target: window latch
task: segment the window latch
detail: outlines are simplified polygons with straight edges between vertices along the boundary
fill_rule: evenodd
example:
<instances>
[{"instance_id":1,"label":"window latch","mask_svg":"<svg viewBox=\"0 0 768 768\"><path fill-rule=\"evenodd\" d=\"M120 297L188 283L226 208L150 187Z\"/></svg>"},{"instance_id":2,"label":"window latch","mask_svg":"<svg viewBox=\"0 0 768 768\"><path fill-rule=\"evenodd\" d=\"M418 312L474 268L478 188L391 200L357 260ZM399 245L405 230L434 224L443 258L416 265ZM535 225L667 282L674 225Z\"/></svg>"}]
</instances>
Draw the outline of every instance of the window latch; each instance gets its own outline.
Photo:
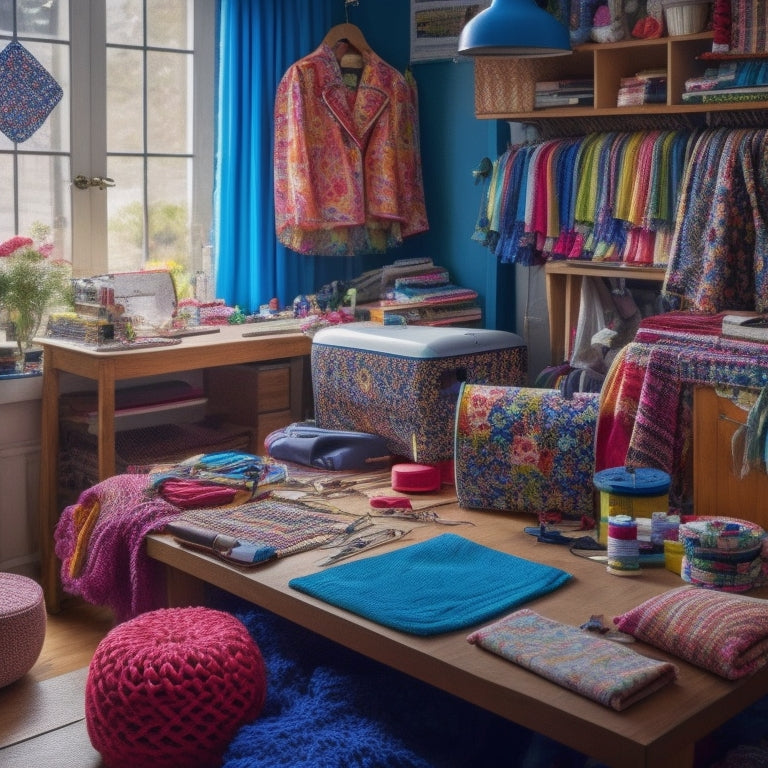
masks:
<instances>
[{"instance_id":1,"label":"window latch","mask_svg":"<svg viewBox=\"0 0 768 768\"><path fill-rule=\"evenodd\" d=\"M116 186L114 180L108 177L101 177L97 176L89 178L83 175L78 175L72 180L75 187L82 190L88 189L90 187L97 187L101 190L105 190L109 187Z\"/></svg>"}]
</instances>

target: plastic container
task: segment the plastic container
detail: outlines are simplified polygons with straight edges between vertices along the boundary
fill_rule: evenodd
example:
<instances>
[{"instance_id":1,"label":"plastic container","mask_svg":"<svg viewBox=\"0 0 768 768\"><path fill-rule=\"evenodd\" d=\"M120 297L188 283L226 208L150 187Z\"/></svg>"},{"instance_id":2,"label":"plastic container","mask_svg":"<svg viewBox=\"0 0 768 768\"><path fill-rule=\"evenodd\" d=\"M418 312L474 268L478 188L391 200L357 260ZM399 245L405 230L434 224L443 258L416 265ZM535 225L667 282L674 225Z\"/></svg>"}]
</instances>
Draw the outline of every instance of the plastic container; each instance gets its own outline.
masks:
<instances>
[{"instance_id":1,"label":"plastic container","mask_svg":"<svg viewBox=\"0 0 768 768\"><path fill-rule=\"evenodd\" d=\"M683 545L680 541L664 540L664 556L666 569L680 576L682 567L682 561L684 554Z\"/></svg>"},{"instance_id":2,"label":"plastic container","mask_svg":"<svg viewBox=\"0 0 768 768\"><path fill-rule=\"evenodd\" d=\"M688 35L703 32L706 26L710 11L710 2L701 2L701 0L662 0L667 29L670 36Z\"/></svg>"},{"instance_id":3,"label":"plastic container","mask_svg":"<svg viewBox=\"0 0 768 768\"><path fill-rule=\"evenodd\" d=\"M624 467L604 469L594 475L594 485L600 492L600 516L598 526L598 538L601 543L607 544L608 517L627 515L633 518L644 517L652 517L653 512L667 512L669 507L668 493L670 484L670 476L661 470L650 468L638 468L632 471Z\"/></svg>"}]
</instances>

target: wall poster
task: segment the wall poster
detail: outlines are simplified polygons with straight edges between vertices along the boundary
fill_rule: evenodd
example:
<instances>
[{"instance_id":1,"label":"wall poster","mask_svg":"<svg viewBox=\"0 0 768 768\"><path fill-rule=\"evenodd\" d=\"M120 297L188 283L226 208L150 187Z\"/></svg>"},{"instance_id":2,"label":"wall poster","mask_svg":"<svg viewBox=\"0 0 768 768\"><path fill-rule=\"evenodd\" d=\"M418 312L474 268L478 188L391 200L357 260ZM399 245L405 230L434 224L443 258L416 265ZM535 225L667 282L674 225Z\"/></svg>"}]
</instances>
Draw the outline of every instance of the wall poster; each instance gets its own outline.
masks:
<instances>
[{"instance_id":1,"label":"wall poster","mask_svg":"<svg viewBox=\"0 0 768 768\"><path fill-rule=\"evenodd\" d=\"M463 26L480 11L488 7L492 0L411 0L411 62L451 59L457 56L458 39Z\"/></svg>"}]
</instances>

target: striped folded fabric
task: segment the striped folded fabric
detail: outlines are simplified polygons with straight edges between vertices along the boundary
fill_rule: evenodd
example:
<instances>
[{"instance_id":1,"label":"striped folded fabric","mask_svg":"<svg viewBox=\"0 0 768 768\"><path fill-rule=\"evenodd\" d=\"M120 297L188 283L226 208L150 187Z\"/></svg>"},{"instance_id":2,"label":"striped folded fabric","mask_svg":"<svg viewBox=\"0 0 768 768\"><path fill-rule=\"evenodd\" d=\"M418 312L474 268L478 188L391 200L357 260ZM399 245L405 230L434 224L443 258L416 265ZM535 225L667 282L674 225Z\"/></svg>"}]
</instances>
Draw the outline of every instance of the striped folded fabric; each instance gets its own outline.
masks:
<instances>
[{"instance_id":1,"label":"striped folded fabric","mask_svg":"<svg viewBox=\"0 0 768 768\"><path fill-rule=\"evenodd\" d=\"M625 709L677 679L678 670L674 664L648 658L627 647L575 627L546 618L529 609L522 609L468 635L468 641L530 670L568 689L618 711Z\"/></svg>"},{"instance_id":2,"label":"striped folded fabric","mask_svg":"<svg viewBox=\"0 0 768 768\"><path fill-rule=\"evenodd\" d=\"M619 630L632 635L640 640L728 679L736 679L750 675L765 666L768 661L768 601L695 586L685 586L668 591L613 619Z\"/></svg>"}]
</instances>

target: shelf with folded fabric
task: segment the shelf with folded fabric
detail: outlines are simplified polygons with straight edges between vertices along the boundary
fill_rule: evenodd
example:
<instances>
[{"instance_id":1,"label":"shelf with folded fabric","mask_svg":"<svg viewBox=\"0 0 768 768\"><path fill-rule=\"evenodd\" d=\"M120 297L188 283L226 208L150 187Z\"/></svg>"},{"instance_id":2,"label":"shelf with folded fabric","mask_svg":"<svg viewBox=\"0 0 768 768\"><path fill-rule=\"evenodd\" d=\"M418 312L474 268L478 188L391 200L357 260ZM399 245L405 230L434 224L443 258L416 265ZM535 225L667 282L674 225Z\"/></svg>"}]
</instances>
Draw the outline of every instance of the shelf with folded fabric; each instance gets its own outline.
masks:
<instances>
[{"instance_id":1,"label":"shelf with folded fabric","mask_svg":"<svg viewBox=\"0 0 768 768\"><path fill-rule=\"evenodd\" d=\"M695 124L715 118L729 122L766 120L760 110L768 110L768 101L703 103L685 104L683 98L686 79L703 75L708 65L705 54L711 51L713 35L711 31L696 34L641 40L630 39L612 43L587 43L576 47L570 56L541 58L481 57L475 58L475 115L481 119L498 119L540 123L584 120L586 131L621 129L621 119L631 129L645 121L659 126L674 127L682 123ZM594 104L534 109L536 82L569 78L591 78L594 82ZM667 72L667 96L665 102L617 107L620 80L646 69L661 69ZM596 121L593 128L589 121Z\"/></svg>"},{"instance_id":2,"label":"shelf with folded fabric","mask_svg":"<svg viewBox=\"0 0 768 768\"><path fill-rule=\"evenodd\" d=\"M548 261L545 266L545 278L549 320L551 361L554 366L570 358L572 334L578 322L582 277L621 278L645 281L662 285L667 269L660 266L614 262L599 262L576 260Z\"/></svg>"}]
</instances>

